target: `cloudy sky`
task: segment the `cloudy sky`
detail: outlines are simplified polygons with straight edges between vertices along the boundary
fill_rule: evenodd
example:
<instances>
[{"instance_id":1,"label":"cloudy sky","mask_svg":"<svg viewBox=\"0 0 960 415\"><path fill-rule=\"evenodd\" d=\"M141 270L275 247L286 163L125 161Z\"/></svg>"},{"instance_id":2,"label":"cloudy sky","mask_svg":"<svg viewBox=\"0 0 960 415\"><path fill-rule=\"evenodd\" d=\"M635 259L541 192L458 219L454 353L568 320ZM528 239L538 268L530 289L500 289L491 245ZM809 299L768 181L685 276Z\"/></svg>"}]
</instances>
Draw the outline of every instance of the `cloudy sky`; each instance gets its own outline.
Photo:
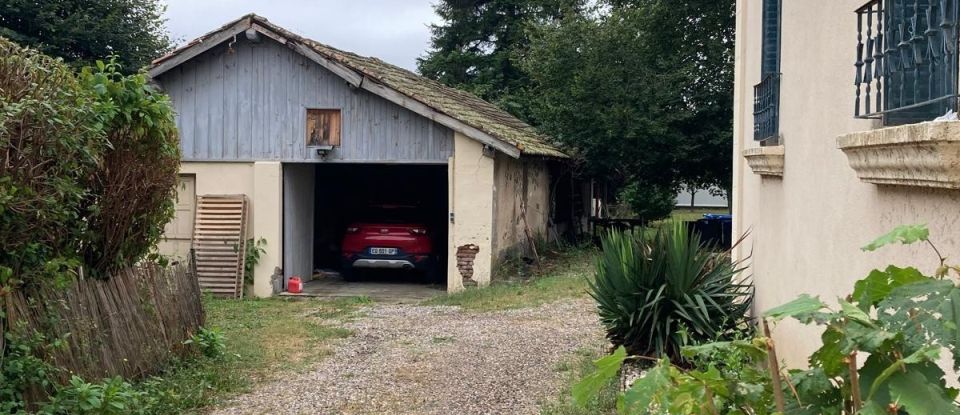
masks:
<instances>
[{"instance_id":1,"label":"cloudy sky","mask_svg":"<svg viewBox=\"0 0 960 415\"><path fill-rule=\"evenodd\" d=\"M415 69L415 60L429 48L429 34L428 24L439 22L431 7L435 0L164 0L167 5L167 26L173 37L181 43L191 40L247 13L254 12L283 27L301 35L338 48L368 56L374 56L391 63L411 70Z\"/></svg>"}]
</instances>

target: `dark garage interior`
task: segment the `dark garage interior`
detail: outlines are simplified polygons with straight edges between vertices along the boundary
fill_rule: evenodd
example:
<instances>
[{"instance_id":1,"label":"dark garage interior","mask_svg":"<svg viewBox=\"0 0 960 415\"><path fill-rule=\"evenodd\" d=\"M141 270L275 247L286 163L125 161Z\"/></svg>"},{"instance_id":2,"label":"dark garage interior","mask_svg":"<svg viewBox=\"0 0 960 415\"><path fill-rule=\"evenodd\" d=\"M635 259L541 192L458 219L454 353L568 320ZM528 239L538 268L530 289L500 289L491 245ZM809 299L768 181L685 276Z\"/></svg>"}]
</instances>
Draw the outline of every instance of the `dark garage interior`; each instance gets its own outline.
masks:
<instances>
[{"instance_id":1,"label":"dark garage interior","mask_svg":"<svg viewBox=\"0 0 960 415\"><path fill-rule=\"evenodd\" d=\"M396 221L415 220L426 227L437 256L437 270L433 283L445 283L448 224L447 220L448 202L447 165L379 164L331 164L315 164L314 269L342 271L340 257L342 240L348 226L355 221ZM426 282L423 275L396 270L386 270L377 272L366 271L360 280ZM402 206L413 217L395 218L379 218L370 216L386 214L378 207L385 205Z\"/></svg>"}]
</instances>

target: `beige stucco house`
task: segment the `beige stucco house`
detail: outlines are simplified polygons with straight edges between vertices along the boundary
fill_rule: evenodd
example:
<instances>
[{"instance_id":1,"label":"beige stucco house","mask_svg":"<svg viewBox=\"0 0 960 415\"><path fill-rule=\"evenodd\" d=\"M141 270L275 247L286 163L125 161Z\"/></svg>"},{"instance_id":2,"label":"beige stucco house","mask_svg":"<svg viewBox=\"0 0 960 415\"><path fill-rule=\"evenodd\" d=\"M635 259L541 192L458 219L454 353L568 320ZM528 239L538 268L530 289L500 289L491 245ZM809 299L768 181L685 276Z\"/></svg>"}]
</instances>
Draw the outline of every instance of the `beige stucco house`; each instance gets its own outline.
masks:
<instances>
[{"instance_id":1,"label":"beige stucco house","mask_svg":"<svg viewBox=\"0 0 960 415\"><path fill-rule=\"evenodd\" d=\"M441 257L445 257L448 290L463 289L465 281L486 285L497 260L508 250L524 248L527 227L536 235L553 231L551 217L551 185L565 165L566 156L523 122L471 94L445 86L375 58L359 56L296 35L256 15L247 15L203 36L153 62L148 74L171 98L176 109L183 161L176 219L168 226L162 252L181 256L190 250L196 195L245 195L249 205L246 237L267 239L266 251L255 270L254 295L268 296L274 293L271 277L281 268L284 277L311 275L315 268L334 264L345 215L367 203L399 197L430 215ZM454 260L460 257L476 256L472 262Z\"/></svg>"},{"instance_id":2,"label":"beige stucco house","mask_svg":"<svg viewBox=\"0 0 960 415\"><path fill-rule=\"evenodd\" d=\"M735 235L748 235L736 252L741 258L750 254L756 290L756 311L761 312L807 292L832 301L851 292L853 281L886 264L916 265L931 273L938 263L927 247L892 247L866 254L859 247L900 224L926 223L941 250L954 259L960 251L960 122L929 122L949 109L957 110L957 2L897 0L737 0L733 213ZM819 345L819 331L786 322L775 330L779 350L791 365L803 366L805 357ZM920 13L919 28L913 29L912 18Z\"/></svg>"}]
</instances>

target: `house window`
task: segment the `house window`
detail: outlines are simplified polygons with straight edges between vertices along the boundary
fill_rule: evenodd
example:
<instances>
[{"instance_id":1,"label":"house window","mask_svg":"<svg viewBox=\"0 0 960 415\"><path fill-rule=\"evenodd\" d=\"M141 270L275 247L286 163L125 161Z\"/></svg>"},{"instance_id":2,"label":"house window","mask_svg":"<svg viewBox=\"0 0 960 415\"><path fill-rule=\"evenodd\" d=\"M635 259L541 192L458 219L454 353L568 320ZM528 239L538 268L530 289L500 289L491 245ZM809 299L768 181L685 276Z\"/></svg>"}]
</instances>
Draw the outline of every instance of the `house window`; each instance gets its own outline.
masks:
<instances>
[{"instance_id":1,"label":"house window","mask_svg":"<svg viewBox=\"0 0 960 415\"><path fill-rule=\"evenodd\" d=\"M857 10L856 89L855 117L881 119L885 125L897 125L928 121L949 111L957 109L957 84L958 80L957 37L958 2L954 0L871 0Z\"/></svg>"},{"instance_id":2,"label":"house window","mask_svg":"<svg viewBox=\"0 0 960 415\"><path fill-rule=\"evenodd\" d=\"M763 0L762 13L761 82L754 86L754 139L764 145L774 145L779 144L779 109L780 87L780 47L781 25L781 0Z\"/></svg>"},{"instance_id":3,"label":"house window","mask_svg":"<svg viewBox=\"0 0 960 415\"><path fill-rule=\"evenodd\" d=\"M337 109L307 109L306 130L306 145L309 147L340 146L341 140L341 110Z\"/></svg>"}]
</instances>

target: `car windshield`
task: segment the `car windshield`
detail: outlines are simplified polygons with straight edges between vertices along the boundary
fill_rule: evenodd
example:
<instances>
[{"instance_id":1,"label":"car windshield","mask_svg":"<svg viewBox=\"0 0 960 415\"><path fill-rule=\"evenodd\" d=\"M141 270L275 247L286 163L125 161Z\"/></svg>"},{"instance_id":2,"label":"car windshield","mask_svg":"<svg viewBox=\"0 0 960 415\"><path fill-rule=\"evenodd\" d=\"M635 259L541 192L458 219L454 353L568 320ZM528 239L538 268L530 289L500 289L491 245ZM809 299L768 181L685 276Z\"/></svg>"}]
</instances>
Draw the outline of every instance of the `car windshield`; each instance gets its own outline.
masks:
<instances>
[{"instance_id":1,"label":"car windshield","mask_svg":"<svg viewBox=\"0 0 960 415\"><path fill-rule=\"evenodd\" d=\"M365 207L356 219L363 222L389 223L394 224L417 222L423 221L422 215L417 207L409 205L378 205Z\"/></svg>"}]
</instances>

